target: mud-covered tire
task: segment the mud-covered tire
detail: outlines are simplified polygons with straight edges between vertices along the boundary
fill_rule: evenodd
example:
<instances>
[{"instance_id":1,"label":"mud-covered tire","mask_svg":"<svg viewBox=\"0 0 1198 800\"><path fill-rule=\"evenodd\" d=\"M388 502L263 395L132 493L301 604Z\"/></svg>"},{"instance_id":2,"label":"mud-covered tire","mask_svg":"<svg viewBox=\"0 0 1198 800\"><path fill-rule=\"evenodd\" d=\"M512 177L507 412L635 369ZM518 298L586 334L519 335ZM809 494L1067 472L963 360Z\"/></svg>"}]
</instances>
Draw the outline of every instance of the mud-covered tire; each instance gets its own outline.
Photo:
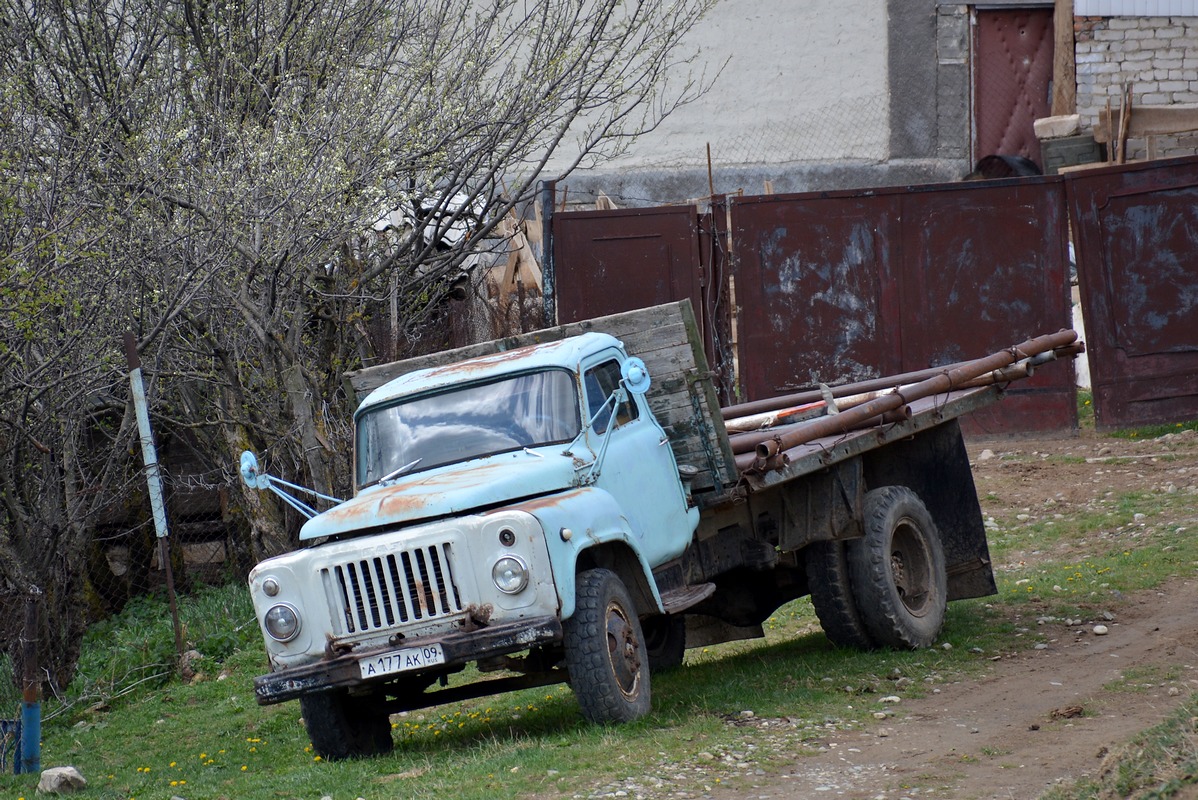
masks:
<instances>
[{"instance_id":1,"label":"mud-covered tire","mask_svg":"<svg viewBox=\"0 0 1198 800\"><path fill-rule=\"evenodd\" d=\"M678 668L683 662L686 646L686 628L685 617L681 615L660 615L643 620L642 625L650 671L654 674Z\"/></svg>"},{"instance_id":2,"label":"mud-covered tire","mask_svg":"<svg viewBox=\"0 0 1198 800\"><path fill-rule=\"evenodd\" d=\"M889 486L869 491L865 496L863 513L864 537L849 541L847 550L853 596L870 637L879 645L910 649L926 647L934 643L942 628L947 600L947 582L944 552L937 529L928 511L915 492L903 486Z\"/></svg>"},{"instance_id":3,"label":"mud-covered tire","mask_svg":"<svg viewBox=\"0 0 1198 800\"><path fill-rule=\"evenodd\" d=\"M605 569L593 569L579 573L576 583L576 607L573 615L564 622L564 648L569 680L585 718L594 723L629 722L649 713L651 703L649 662L643 634L634 605L626 588L614 573Z\"/></svg>"},{"instance_id":4,"label":"mud-covered tire","mask_svg":"<svg viewBox=\"0 0 1198 800\"><path fill-rule=\"evenodd\" d=\"M852 592L847 546L844 541L820 541L806 547L806 570L811 602L827 638L837 647L867 650L876 646L857 607L857 602Z\"/></svg>"},{"instance_id":5,"label":"mud-covered tire","mask_svg":"<svg viewBox=\"0 0 1198 800\"><path fill-rule=\"evenodd\" d=\"M340 760L386 754L392 751L393 745L389 717L367 700L350 697L343 689L306 695L300 698L303 721L316 754L327 760Z\"/></svg>"}]
</instances>

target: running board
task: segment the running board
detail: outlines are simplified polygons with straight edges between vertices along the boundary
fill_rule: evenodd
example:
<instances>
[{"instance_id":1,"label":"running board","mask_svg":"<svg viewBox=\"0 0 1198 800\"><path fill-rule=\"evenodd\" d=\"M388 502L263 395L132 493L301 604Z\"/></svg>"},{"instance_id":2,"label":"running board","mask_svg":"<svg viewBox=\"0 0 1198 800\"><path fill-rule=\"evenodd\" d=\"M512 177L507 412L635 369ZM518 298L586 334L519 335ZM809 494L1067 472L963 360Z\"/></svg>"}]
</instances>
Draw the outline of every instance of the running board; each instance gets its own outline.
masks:
<instances>
[{"instance_id":1,"label":"running board","mask_svg":"<svg viewBox=\"0 0 1198 800\"><path fill-rule=\"evenodd\" d=\"M714 594L716 587L714 583L703 583L670 590L661 594L662 605L666 614L675 614L697 605Z\"/></svg>"}]
</instances>

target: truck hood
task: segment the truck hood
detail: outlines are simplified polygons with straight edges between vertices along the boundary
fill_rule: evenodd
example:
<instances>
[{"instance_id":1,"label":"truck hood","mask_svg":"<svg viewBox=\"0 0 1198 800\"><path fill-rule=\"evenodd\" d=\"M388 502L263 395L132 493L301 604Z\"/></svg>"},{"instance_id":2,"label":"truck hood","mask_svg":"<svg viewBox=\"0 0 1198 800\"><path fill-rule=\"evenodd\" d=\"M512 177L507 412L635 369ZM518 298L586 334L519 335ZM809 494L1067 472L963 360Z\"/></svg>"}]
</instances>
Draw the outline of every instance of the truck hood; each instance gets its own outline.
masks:
<instances>
[{"instance_id":1,"label":"truck hood","mask_svg":"<svg viewBox=\"0 0 1198 800\"><path fill-rule=\"evenodd\" d=\"M573 457L562 455L561 449L544 449L538 452L524 451L501 454L402 477L386 485L367 488L354 497L311 519L302 527L299 539L308 540L383 526L394 526L451 515L563 490L576 484L576 476Z\"/></svg>"}]
</instances>

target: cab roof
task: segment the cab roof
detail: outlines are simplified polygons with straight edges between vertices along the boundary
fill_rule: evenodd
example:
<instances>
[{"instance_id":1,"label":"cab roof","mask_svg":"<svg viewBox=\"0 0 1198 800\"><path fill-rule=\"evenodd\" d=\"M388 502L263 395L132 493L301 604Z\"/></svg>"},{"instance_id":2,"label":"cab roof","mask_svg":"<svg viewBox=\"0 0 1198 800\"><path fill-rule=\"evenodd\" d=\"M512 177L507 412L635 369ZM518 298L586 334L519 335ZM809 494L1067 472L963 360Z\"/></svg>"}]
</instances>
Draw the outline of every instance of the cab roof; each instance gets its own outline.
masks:
<instances>
[{"instance_id":1,"label":"cab roof","mask_svg":"<svg viewBox=\"0 0 1198 800\"><path fill-rule=\"evenodd\" d=\"M372 407L389 403L397 398L415 395L449 386L482 381L505 375L554 367L575 370L585 357L609 348L621 348L621 343L612 335L596 332L589 332L552 342L531 345L435 367L426 368L407 373L384 384L367 395L358 408L357 415Z\"/></svg>"}]
</instances>

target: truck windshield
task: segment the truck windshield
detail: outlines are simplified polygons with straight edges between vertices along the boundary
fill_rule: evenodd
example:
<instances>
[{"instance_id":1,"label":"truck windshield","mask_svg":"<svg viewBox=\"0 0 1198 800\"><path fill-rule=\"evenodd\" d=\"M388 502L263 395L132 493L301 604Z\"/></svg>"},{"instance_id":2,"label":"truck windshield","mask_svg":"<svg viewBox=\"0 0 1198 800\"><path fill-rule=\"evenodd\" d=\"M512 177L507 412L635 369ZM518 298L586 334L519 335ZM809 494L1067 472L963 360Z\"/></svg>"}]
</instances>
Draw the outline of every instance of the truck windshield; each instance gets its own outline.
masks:
<instances>
[{"instance_id":1,"label":"truck windshield","mask_svg":"<svg viewBox=\"0 0 1198 800\"><path fill-rule=\"evenodd\" d=\"M357 479L359 487L369 486L391 475L419 471L495 453L570 441L579 433L581 425L575 376L567 370L553 369L506 378L492 383L453 387L448 390L368 411L357 422Z\"/></svg>"}]
</instances>

